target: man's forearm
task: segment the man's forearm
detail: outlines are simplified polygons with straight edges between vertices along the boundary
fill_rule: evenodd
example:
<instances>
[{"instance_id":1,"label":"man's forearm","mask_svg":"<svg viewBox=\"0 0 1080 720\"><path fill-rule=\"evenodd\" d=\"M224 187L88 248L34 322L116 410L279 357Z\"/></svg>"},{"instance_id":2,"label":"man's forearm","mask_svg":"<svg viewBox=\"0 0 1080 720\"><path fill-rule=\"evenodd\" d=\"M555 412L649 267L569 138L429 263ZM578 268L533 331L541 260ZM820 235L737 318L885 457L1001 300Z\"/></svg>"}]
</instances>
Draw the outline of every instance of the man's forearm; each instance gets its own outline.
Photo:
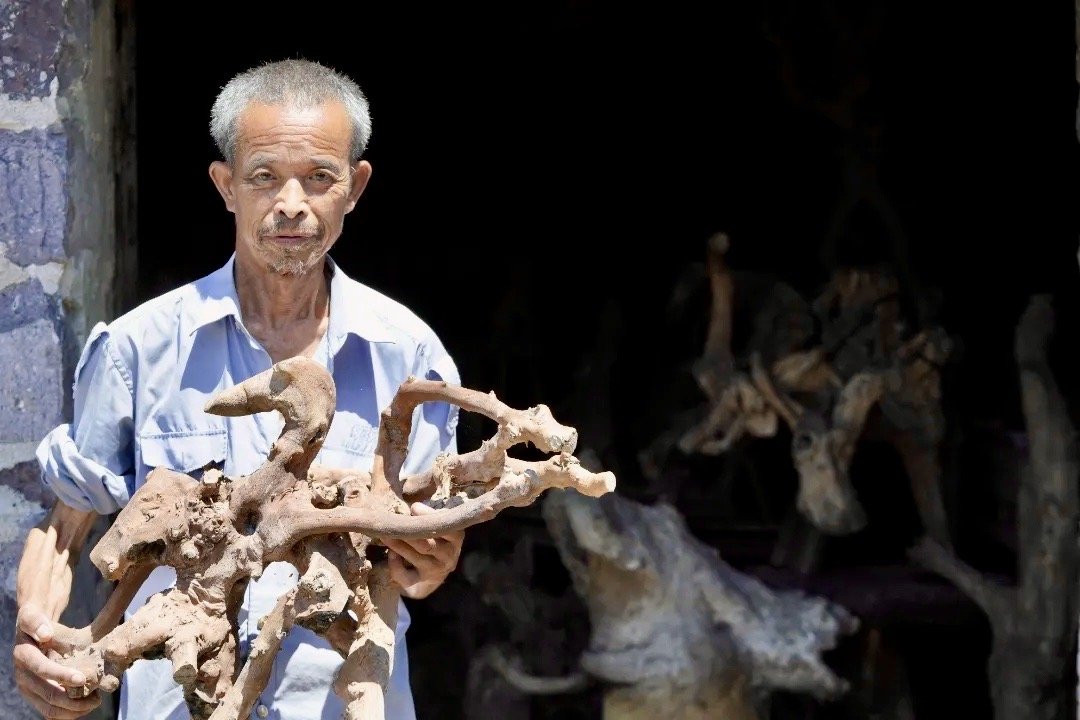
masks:
<instances>
[{"instance_id":1,"label":"man's forearm","mask_svg":"<svg viewBox=\"0 0 1080 720\"><path fill-rule=\"evenodd\" d=\"M18 569L17 578L17 601L20 607L28 603L34 604L53 620L57 620L69 601L74 566L97 516L93 511L82 511L74 509L58 501L48 516L41 524L30 531Z\"/></svg>"}]
</instances>

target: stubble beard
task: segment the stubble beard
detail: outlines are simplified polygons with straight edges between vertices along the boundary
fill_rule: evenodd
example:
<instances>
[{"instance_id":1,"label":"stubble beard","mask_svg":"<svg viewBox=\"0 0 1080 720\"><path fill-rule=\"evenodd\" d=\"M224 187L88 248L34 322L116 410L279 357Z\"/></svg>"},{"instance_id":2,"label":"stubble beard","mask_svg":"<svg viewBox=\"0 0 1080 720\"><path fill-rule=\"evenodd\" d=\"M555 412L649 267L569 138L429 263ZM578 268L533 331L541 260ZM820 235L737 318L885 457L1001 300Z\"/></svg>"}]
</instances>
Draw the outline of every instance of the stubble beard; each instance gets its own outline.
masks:
<instances>
[{"instance_id":1,"label":"stubble beard","mask_svg":"<svg viewBox=\"0 0 1080 720\"><path fill-rule=\"evenodd\" d=\"M303 257L291 257L287 255L284 256L272 257L268 259L268 267L275 274L287 276L298 276L306 274L316 266L321 257L313 252Z\"/></svg>"},{"instance_id":2,"label":"stubble beard","mask_svg":"<svg viewBox=\"0 0 1080 720\"><path fill-rule=\"evenodd\" d=\"M320 250L323 244L321 234L308 241L292 247L282 247L265 240L260 240L261 253L270 271L278 275L291 276L298 276L306 274L318 266L324 255Z\"/></svg>"}]
</instances>

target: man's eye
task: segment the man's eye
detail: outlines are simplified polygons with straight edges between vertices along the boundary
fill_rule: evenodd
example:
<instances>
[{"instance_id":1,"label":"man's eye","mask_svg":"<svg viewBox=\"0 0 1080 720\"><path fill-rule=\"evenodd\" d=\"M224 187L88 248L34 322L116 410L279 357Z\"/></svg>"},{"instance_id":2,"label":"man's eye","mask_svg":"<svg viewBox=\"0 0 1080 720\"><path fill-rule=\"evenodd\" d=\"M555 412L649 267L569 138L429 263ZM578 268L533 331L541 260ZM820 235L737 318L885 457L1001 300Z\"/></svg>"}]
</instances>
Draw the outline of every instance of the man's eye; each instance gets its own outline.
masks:
<instances>
[{"instance_id":1,"label":"man's eye","mask_svg":"<svg viewBox=\"0 0 1080 720\"><path fill-rule=\"evenodd\" d=\"M333 178L329 173L325 171L317 171L312 175L312 179L319 183L330 182Z\"/></svg>"},{"instance_id":2,"label":"man's eye","mask_svg":"<svg viewBox=\"0 0 1080 720\"><path fill-rule=\"evenodd\" d=\"M253 173L252 180L259 183L264 183L272 181L273 177L272 174L266 171L261 171L254 174Z\"/></svg>"}]
</instances>

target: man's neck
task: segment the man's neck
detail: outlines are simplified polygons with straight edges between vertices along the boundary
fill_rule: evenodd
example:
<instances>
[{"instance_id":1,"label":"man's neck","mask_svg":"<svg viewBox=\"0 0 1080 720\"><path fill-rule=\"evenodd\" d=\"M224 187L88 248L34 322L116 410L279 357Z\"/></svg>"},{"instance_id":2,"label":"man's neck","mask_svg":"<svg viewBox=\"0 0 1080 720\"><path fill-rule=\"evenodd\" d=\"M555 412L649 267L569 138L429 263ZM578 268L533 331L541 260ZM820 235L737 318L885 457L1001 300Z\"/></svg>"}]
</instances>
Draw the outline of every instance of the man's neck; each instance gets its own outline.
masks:
<instances>
[{"instance_id":1,"label":"man's neck","mask_svg":"<svg viewBox=\"0 0 1080 720\"><path fill-rule=\"evenodd\" d=\"M325 258L308 272L300 275L280 275L252 265L252 260L238 253L234 266L234 279L244 327L265 347L274 362L299 354L310 355L326 331L329 313L329 282Z\"/></svg>"}]
</instances>

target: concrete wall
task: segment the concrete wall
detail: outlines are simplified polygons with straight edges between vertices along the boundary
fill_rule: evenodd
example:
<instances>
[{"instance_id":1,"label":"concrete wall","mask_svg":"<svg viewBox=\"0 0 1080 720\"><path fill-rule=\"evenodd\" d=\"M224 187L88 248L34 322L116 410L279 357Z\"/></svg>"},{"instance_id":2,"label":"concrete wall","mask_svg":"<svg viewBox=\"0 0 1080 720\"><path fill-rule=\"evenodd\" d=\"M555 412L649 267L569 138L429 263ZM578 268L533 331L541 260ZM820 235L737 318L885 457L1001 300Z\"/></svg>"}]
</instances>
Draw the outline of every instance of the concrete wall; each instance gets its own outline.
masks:
<instances>
[{"instance_id":1,"label":"concrete wall","mask_svg":"<svg viewBox=\"0 0 1080 720\"><path fill-rule=\"evenodd\" d=\"M89 329L96 321L113 316L117 308L117 289L133 285L130 278L116 277L115 146L117 109L116 10L113 0L0 0L0 641L0 687L12 689L11 642L13 636L15 570L27 530L44 516L50 501L41 490L33 449L46 431L70 417L72 366ZM84 619L108 588L81 568L82 584L66 619ZM8 720L37 717L15 693L0 693L0 717Z\"/></svg>"}]
</instances>

